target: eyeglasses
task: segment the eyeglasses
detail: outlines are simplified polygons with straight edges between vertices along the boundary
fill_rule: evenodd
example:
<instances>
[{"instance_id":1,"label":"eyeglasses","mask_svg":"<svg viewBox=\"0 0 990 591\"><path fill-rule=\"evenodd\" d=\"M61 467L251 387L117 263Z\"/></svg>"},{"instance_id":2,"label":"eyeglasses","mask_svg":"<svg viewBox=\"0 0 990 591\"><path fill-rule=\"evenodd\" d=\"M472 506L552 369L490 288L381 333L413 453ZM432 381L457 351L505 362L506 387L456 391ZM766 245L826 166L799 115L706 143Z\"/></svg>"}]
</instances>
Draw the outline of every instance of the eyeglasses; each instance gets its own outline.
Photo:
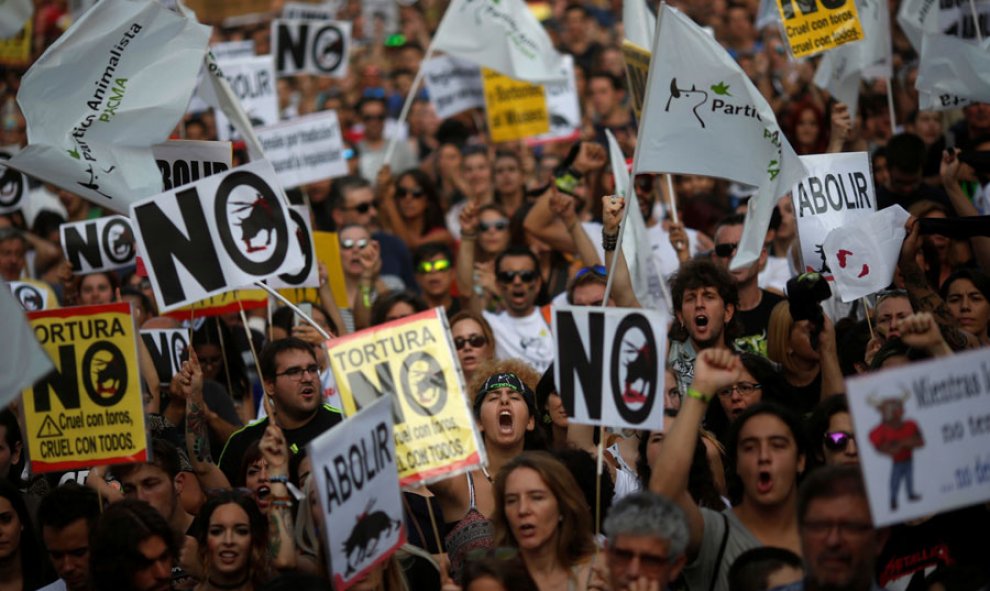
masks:
<instances>
[{"instance_id":1,"label":"eyeglasses","mask_svg":"<svg viewBox=\"0 0 990 591\"><path fill-rule=\"evenodd\" d=\"M347 208L360 214L364 214L369 212L373 208L377 209L377 204L373 201L369 201L353 206L354 207Z\"/></svg>"},{"instance_id":2,"label":"eyeglasses","mask_svg":"<svg viewBox=\"0 0 990 591\"><path fill-rule=\"evenodd\" d=\"M620 567L628 564L635 558L639 558L640 564L643 569L654 571L661 569L668 564L670 557L636 552L619 548L610 548L609 551L614 561Z\"/></svg>"},{"instance_id":3,"label":"eyeglasses","mask_svg":"<svg viewBox=\"0 0 990 591\"><path fill-rule=\"evenodd\" d=\"M714 250L716 255L722 258L727 258L733 255L736 250L738 246L738 243L725 243L721 244L716 244Z\"/></svg>"},{"instance_id":4,"label":"eyeglasses","mask_svg":"<svg viewBox=\"0 0 990 591\"><path fill-rule=\"evenodd\" d=\"M315 376L319 374L319 367L316 363L305 366L294 366L280 373L275 374L276 377L285 376L291 378L289 379L297 380L301 379L304 373L308 373Z\"/></svg>"},{"instance_id":5,"label":"eyeglasses","mask_svg":"<svg viewBox=\"0 0 990 591\"><path fill-rule=\"evenodd\" d=\"M451 261L447 259L440 259L433 261L424 261L420 263L417 268L417 272L423 274L432 273L430 272L448 270L451 266Z\"/></svg>"},{"instance_id":6,"label":"eyeglasses","mask_svg":"<svg viewBox=\"0 0 990 591\"><path fill-rule=\"evenodd\" d=\"M817 536L826 535L831 532L833 528L837 528L841 536L846 537L865 534L873 529L872 524L859 522L847 522L843 521L835 522L820 520L807 520L802 522L802 528L806 533Z\"/></svg>"},{"instance_id":7,"label":"eyeglasses","mask_svg":"<svg viewBox=\"0 0 990 591\"><path fill-rule=\"evenodd\" d=\"M829 431L824 434L823 443L826 449L832 452L840 452L846 450L850 441L855 441L855 438L853 434L845 431Z\"/></svg>"},{"instance_id":8,"label":"eyeglasses","mask_svg":"<svg viewBox=\"0 0 990 591\"><path fill-rule=\"evenodd\" d=\"M467 337L454 337L454 343L457 350L462 350L466 345L470 345L472 348L477 349L484 346L489 342L486 336L479 334L474 334Z\"/></svg>"},{"instance_id":9,"label":"eyeglasses","mask_svg":"<svg viewBox=\"0 0 990 591\"><path fill-rule=\"evenodd\" d=\"M607 269L602 265L595 265L582 268L576 274L574 278L575 281L579 280L589 274L593 274L598 277L605 278L607 277Z\"/></svg>"},{"instance_id":10,"label":"eyeglasses","mask_svg":"<svg viewBox=\"0 0 990 591\"><path fill-rule=\"evenodd\" d=\"M401 187L397 187L396 192L396 199L402 199L406 197L411 197L415 199L422 198L425 194L422 189L412 189Z\"/></svg>"},{"instance_id":11,"label":"eyeglasses","mask_svg":"<svg viewBox=\"0 0 990 591\"><path fill-rule=\"evenodd\" d=\"M341 248L345 250L350 250L356 247L358 250L365 248L369 244L370 240L368 239L360 239L356 240L352 239L342 239L340 242Z\"/></svg>"},{"instance_id":12,"label":"eyeglasses","mask_svg":"<svg viewBox=\"0 0 990 591\"><path fill-rule=\"evenodd\" d=\"M537 272L533 270L526 270L524 271L500 271L496 273L496 277L499 282L507 284L512 283L518 277L524 283L531 283L537 279Z\"/></svg>"},{"instance_id":13,"label":"eyeglasses","mask_svg":"<svg viewBox=\"0 0 990 591\"><path fill-rule=\"evenodd\" d=\"M507 229L509 225L509 220L504 218L490 222L479 222L479 229L481 232L485 232L491 229L495 229L501 231Z\"/></svg>"},{"instance_id":14,"label":"eyeglasses","mask_svg":"<svg viewBox=\"0 0 990 591\"><path fill-rule=\"evenodd\" d=\"M383 114L378 115L370 114L364 114L361 116L363 121L384 121L387 117Z\"/></svg>"},{"instance_id":15,"label":"eyeglasses","mask_svg":"<svg viewBox=\"0 0 990 591\"><path fill-rule=\"evenodd\" d=\"M744 396L748 395L762 388L762 385L758 383L740 382L718 391L717 394L721 397L729 397L735 391Z\"/></svg>"}]
</instances>

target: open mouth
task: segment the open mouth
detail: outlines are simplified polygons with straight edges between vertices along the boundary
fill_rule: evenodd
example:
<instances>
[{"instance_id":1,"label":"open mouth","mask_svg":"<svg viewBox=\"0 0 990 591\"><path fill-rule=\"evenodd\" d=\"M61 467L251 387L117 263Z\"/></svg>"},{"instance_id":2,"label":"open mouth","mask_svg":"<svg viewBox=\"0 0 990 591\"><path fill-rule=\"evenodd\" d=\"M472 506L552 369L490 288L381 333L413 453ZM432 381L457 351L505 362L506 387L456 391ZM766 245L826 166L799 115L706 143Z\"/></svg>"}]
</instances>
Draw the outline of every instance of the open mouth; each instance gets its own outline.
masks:
<instances>
[{"instance_id":1,"label":"open mouth","mask_svg":"<svg viewBox=\"0 0 990 591\"><path fill-rule=\"evenodd\" d=\"M535 532L536 527L532 524L521 524L518 529L519 529L519 537L527 537L533 535Z\"/></svg>"},{"instance_id":2,"label":"open mouth","mask_svg":"<svg viewBox=\"0 0 990 591\"><path fill-rule=\"evenodd\" d=\"M222 551L219 553L219 557L222 562L229 564L235 562L238 558L238 553L234 551Z\"/></svg>"},{"instance_id":3,"label":"open mouth","mask_svg":"<svg viewBox=\"0 0 990 591\"><path fill-rule=\"evenodd\" d=\"M267 497L271 494L271 489L267 486L263 485L257 490L255 494L256 498L260 501L267 501Z\"/></svg>"},{"instance_id":4,"label":"open mouth","mask_svg":"<svg viewBox=\"0 0 990 591\"><path fill-rule=\"evenodd\" d=\"M704 315L696 315L694 319L695 325L699 328L706 328L709 322L709 318Z\"/></svg>"},{"instance_id":5,"label":"open mouth","mask_svg":"<svg viewBox=\"0 0 990 591\"><path fill-rule=\"evenodd\" d=\"M504 410L500 412L498 419L499 419L499 430L504 433L511 433L513 430L513 418L511 412L507 410Z\"/></svg>"},{"instance_id":6,"label":"open mouth","mask_svg":"<svg viewBox=\"0 0 990 591\"><path fill-rule=\"evenodd\" d=\"M760 493L766 493L770 491L773 485L772 477L769 471L760 471L758 476L757 485L757 491Z\"/></svg>"}]
</instances>

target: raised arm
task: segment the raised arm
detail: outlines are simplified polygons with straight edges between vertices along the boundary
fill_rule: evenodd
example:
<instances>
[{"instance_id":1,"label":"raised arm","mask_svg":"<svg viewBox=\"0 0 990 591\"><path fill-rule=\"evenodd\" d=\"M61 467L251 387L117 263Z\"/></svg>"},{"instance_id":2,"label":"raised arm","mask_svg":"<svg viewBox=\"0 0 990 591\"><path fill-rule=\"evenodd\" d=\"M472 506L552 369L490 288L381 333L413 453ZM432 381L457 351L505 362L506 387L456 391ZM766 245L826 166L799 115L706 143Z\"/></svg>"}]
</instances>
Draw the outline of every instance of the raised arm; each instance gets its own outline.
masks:
<instances>
[{"instance_id":1,"label":"raised arm","mask_svg":"<svg viewBox=\"0 0 990 591\"><path fill-rule=\"evenodd\" d=\"M718 390L731 385L740 377L742 365L738 357L730 350L709 348L701 351L696 358L694 380L682 404L677 417L664 439L664 443L652 467L649 489L673 500L686 512L689 525L689 540L687 555L689 564L696 558L702 543L704 528L703 516L697 504L688 491L688 480L699 429L708 404Z\"/></svg>"},{"instance_id":2,"label":"raised arm","mask_svg":"<svg viewBox=\"0 0 990 591\"><path fill-rule=\"evenodd\" d=\"M635 295L630 274L625 257L620 244L616 243L614 250L605 249L605 262L609 273L613 273L612 267L615 266L612 290L610 296L618 307L637 308L642 307ZM620 196L603 196L603 246L606 238L617 240L619 232L620 224L624 218L625 206L625 198Z\"/></svg>"},{"instance_id":3,"label":"raised arm","mask_svg":"<svg viewBox=\"0 0 990 591\"><path fill-rule=\"evenodd\" d=\"M215 463L212 457L208 428L210 411L203 398L203 374L195 351L190 347L188 360L184 362L180 371L173 379L173 388L186 400L186 443L187 451L197 477L205 490L229 488L229 481Z\"/></svg>"},{"instance_id":4,"label":"raised arm","mask_svg":"<svg viewBox=\"0 0 990 591\"><path fill-rule=\"evenodd\" d=\"M289 451L283 432L273 421L269 421L259 447L266 465L268 474L268 482L272 497L271 507L268 513L269 531L269 539L268 548L273 567L279 570L292 570L296 568L297 557L293 533L294 529L292 505L292 499L288 487L288 465Z\"/></svg>"},{"instance_id":5,"label":"raised arm","mask_svg":"<svg viewBox=\"0 0 990 591\"><path fill-rule=\"evenodd\" d=\"M958 158L959 150L944 150L940 168L940 174L944 188L957 215L964 217L970 217L979 215L979 211L965 195L960 185L960 162ZM990 237L984 236L974 236L970 240L973 249L973 253L981 269L985 272L990 272Z\"/></svg>"},{"instance_id":6,"label":"raised arm","mask_svg":"<svg viewBox=\"0 0 990 591\"><path fill-rule=\"evenodd\" d=\"M596 248L581 223L576 212L576 199L560 192L552 184L549 190L550 196L549 205L556 218L562 221L574 246L577 254L584 266L591 266L603 264Z\"/></svg>"}]
</instances>

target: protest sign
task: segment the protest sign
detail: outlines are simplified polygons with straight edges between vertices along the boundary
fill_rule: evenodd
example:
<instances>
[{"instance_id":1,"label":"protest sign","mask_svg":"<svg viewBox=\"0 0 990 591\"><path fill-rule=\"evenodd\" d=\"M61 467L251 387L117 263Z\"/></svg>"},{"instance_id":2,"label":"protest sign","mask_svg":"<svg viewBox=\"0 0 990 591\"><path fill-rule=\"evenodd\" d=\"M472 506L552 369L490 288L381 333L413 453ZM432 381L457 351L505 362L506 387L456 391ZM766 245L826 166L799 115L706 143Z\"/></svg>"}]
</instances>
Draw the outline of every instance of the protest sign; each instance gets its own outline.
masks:
<instances>
[{"instance_id":1,"label":"protest sign","mask_svg":"<svg viewBox=\"0 0 990 591\"><path fill-rule=\"evenodd\" d=\"M230 142L199 141L187 140L175 140L151 147L162 177L165 191L197 181L201 178L229 170L232 166L232 146Z\"/></svg>"},{"instance_id":2,"label":"protest sign","mask_svg":"<svg viewBox=\"0 0 990 591\"><path fill-rule=\"evenodd\" d=\"M884 290L893 280L903 241L906 234L905 224L910 216L900 205L893 205L877 212L869 212L855 216L841 226L831 230L826 237L823 244L825 259L834 279L833 287L843 302L851 302L858 298Z\"/></svg>"},{"instance_id":3,"label":"protest sign","mask_svg":"<svg viewBox=\"0 0 990 591\"><path fill-rule=\"evenodd\" d=\"M338 78L346 77L351 43L351 22L341 21L282 20L277 19L272 21L271 35L276 74L280 77L305 73Z\"/></svg>"},{"instance_id":4,"label":"protest sign","mask_svg":"<svg viewBox=\"0 0 990 591\"><path fill-rule=\"evenodd\" d=\"M231 60L241 58L252 57L256 54L254 41L249 38L244 40L223 42L211 44L210 49L216 60Z\"/></svg>"},{"instance_id":5,"label":"protest sign","mask_svg":"<svg viewBox=\"0 0 990 591\"><path fill-rule=\"evenodd\" d=\"M860 461L867 489L874 525L880 527L990 500L990 349L977 350L915 363L846 380L846 388L854 424Z\"/></svg>"},{"instance_id":6,"label":"protest sign","mask_svg":"<svg viewBox=\"0 0 990 591\"><path fill-rule=\"evenodd\" d=\"M12 294L25 310L30 311L46 310L58 307L55 295L48 287L34 280L25 280L23 281L10 281L6 283Z\"/></svg>"},{"instance_id":7,"label":"protest sign","mask_svg":"<svg viewBox=\"0 0 990 591\"><path fill-rule=\"evenodd\" d=\"M317 497L322 508L326 547L335 590L346 590L394 553L406 540L401 493L397 476L397 461L391 405L386 398L368 405L365 409L313 440L308 447L308 456L312 458Z\"/></svg>"},{"instance_id":8,"label":"protest sign","mask_svg":"<svg viewBox=\"0 0 990 591\"><path fill-rule=\"evenodd\" d=\"M565 55L562 60L563 67L567 73L566 80L559 82L548 82L543 85L545 93L550 127L548 132L532 138L527 138L527 144L531 146L556 141L567 141L577 139L581 122L581 114L574 71L573 56Z\"/></svg>"},{"instance_id":9,"label":"protest sign","mask_svg":"<svg viewBox=\"0 0 990 591\"><path fill-rule=\"evenodd\" d=\"M623 40L622 47L629 89L635 114L637 118L641 117L645 96L651 56L650 52L636 45L628 40Z\"/></svg>"},{"instance_id":10,"label":"protest sign","mask_svg":"<svg viewBox=\"0 0 990 591\"><path fill-rule=\"evenodd\" d=\"M336 305L342 309L350 308L352 304L348 301L344 277L342 263L340 255L338 235L334 232L313 231L313 238L317 259L326 266L328 274L328 280Z\"/></svg>"},{"instance_id":11,"label":"protest sign","mask_svg":"<svg viewBox=\"0 0 990 591\"><path fill-rule=\"evenodd\" d=\"M190 345L190 337L188 329L141 329L140 335L153 361L160 384L165 385L169 384L173 376L181 370L181 366ZM151 376L145 376L147 381Z\"/></svg>"},{"instance_id":12,"label":"protest sign","mask_svg":"<svg viewBox=\"0 0 990 591\"><path fill-rule=\"evenodd\" d=\"M29 187L27 176L14 169L3 166L2 162L8 160L19 150L19 146L2 146L0 150L0 215L8 214L21 209L25 205Z\"/></svg>"},{"instance_id":13,"label":"protest sign","mask_svg":"<svg viewBox=\"0 0 990 591\"><path fill-rule=\"evenodd\" d=\"M800 157L809 174L794 185L792 192L793 208L797 217L799 239L804 271L821 273L831 279L831 271L826 262L823 246L826 237L830 231L876 209L876 197L868 152L849 153L821 154Z\"/></svg>"},{"instance_id":14,"label":"protest sign","mask_svg":"<svg viewBox=\"0 0 990 591\"><path fill-rule=\"evenodd\" d=\"M422 65L425 83L430 101L433 105L439 119L446 119L466 110L484 106L484 89L481 78L480 68L472 62L451 56L438 56L426 61Z\"/></svg>"},{"instance_id":15,"label":"protest sign","mask_svg":"<svg viewBox=\"0 0 990 591\"><path fill-rule=\"evenodd\" d=\"M148 271L160 309L165 312L232 288L244 286L277 274L297 272L305 260L291 229L287 207L280 194L274 170L267 161L261 160L201 180L193 184L138 202L131 207L132 224L142 260Z\"/></svg>"},{"instance_id":16,"label":"protest sign","mask_svg":"<svg viewBox=\"0 0 990 591\"><path fill-rule=\"evenodd\" d=\"M362 0L361 8L364 27L363 34L364 39L374 39L381 32L390 35L399 32L399 3L395 0Z\"/></svg>"},{"instance_id":17,"label":"protest sign","mask_svg":"<svg viewBox=\"0 0 990 591\"><path fill-rule=\"evenodd\" d=\"M11 37L22 31L25 25L31 18L34 11L34 4L32 0L6 0L0 3L0 39L6 39Z\"/></svg>"},{"instance_id":18,"label":"protest sign","mask_svg":"<svg viewBox=\"0 0 990 591\"><path fill-rule=\"evenodd\" d=\"M23 67L29 65L31 61L31 56L33 36L33 23L31 18L24 23L23 28L12 36L8 38L0 39L0 65L19 67Z\"/></svg>"},{"instance_id":19,"label":"protest sign","mask_svg":"<svg viewBox=\"0 0 990 591\"><path fill-rule=\"evenodd\" d=\"M301 2L286 2L283 7L281 17L282 19L291 20L335 20L340 7L342 0L336 0L329 2L324 2L316 4Z\"/></svg>"},{"instance_id":20,"label":"protest sign","mask_svg":"<svg viewBox=\"0 0 990 591\"><path fill-rule=\"evenodd\" d=\"M232 60L217 61L234 97L238 100L252 127L261 127L276 124L279 120L279 115L274 64L271 54ZM216 115L216 124L217 134L220 140L238 139L241 134L235 127L223 110L217 110ZM212 104L209 97L204 95L205 99Z\"/></svg>"},{"instance_id":21,"label":"protest sign","mask_svg":"<svg viewBox=\"0 0 990 591\"><path fill-rule=\"evenodd\" d=\"M346 415L350 416L380 397L390 397L395 424L396 461L402 486L436 481L465 471L484 463L483 452L473 418L468 408L463 377L458 367L445 315L441 307L326 342Z\"/></svg>"},{"instance_id":22,"label":"protest sign","mask_svg":"<svg viewBox=\"0 0 990 591\"><path fill-rule=\"evenodd\" d=\"M23 389L31 387L33 383L50 372L54 365L35 338L19 303L7 289L0 287L0 330L4 336L7 351L0 358L0 408L5 408L18 397Z\"/></svg>"},{"instance_id":23,"label":"protest sign","mask_svg":"<svg viewBox=\"0 0 990 591\"><path fill-rule=\"evenodd\" d=\"M102 0L53 43L23 78L17 98L28 124L29 145L10 160L9 165L85 198L103 208L125 214L130 203L162 191L161 178L150 147L167 139L186 109L206 50L210 29L172 11L155 1Z\"/></svg>"},{"instance_id":24,"label":"protest sign","mask_svg":"<svg viewBox=\"0 0 990 591\"><path fill-rule=\"evenodd\" d=\"M80 222L64 223L60 226L61 243L67 260L72 264L74 274L80 275L93 272L117 269L134 264L135 257L134 238L129 218L122 216L109 216Z\"/></svg>"},{"instance_id":25,"label":"protest sign","mask_svg":"<svg viewBox=\"0 0 990 591\"><path fill-rule=\"evenodd\" d=\"M31 469L36 473L69 470L103 464L140 462L148 458L142 394L138 367L136 333L129 303L115 303L105 305L75 307L28 313L34 335L53 361L56 368L30 389L24 391L22 398Z\"/></svg>"},{"instance_id":26,"label":"protest sign","mask_svg":"<svg viewBox=\"0 0 990 591\"><path fill-rule=\"evenodd\" d=\"M783 26L792 54L796 57L803 57L817 54L864 38L863 32L854 0L777 0Z\"/></svg>"},{"instance_id":27,"label":"protest sign","mask_svg":"<svg viewBox=\"0 0 990 591\"><path fill-rule=\"evenodd\" d=\"M656 29L656 19L647 6L646 0L629 0L622 3L622 20L625 39L641 48L652 47Z\"/></svg>"},{"instance_id":28,"label":"protest sign","mask_svg":"<svg viewBox=\"0 0 990 591\"><path fill-rule=\"evenodd\" d=\"M294 236L298 243L303 256L304 262L303 267L296 272L277 275L267 280L269 286L277 288L319 288L319 275L312 235L310 216L311 210L307 201L301 199L301 203L290 205L288 209L290 220L290 236Z\"/></svg>"},{"instance_id":29,"label":"protest sign","mask_svg":"<svg viewBox=\"0 0 990 591\"><path fill-rule=\"evenodd\" d=\"M554 308L552 331L556 339L555 380L569 418L575 423L636 429L645 429L663 422L667 314L653 310L562 306Z\"/></svg>"},{"instance_id":30,"label":"protest sign","mask_svg":"<svg viewBox=\"0 0 990 591\"><path fill-rule=\"evenodd\" d=\"M219 316L233 313L237 313L241 310L264 308L268 305L268 294L262 289L232 289L200 300L188 305L179 307L170 311L164 311L163 314L181 321L204 317Z\"/></svg>"},{"instance_id":31,"label":"protest sign","mask_svg":"<svg viewBox=\"0 0 990 591\"><path fill-rule=\"evenodd\" d=\"M497 143L513 141L548 132L550 128L549 115L545 92L542 86L513 79L494 70L482 67L482 75L489 133L493 142Z\"/></svg>"},{"instance_id":32,"label":"protest sign","mask_svg":"<svg viewBox=\"0 0 990 591\"><path fill-rule=\"evenodd\" d=\"M332 111L322 111L254 130L267 157L276 171L280 184L287 189L326 179L346 175L348 171L342 135L336 112Z\"/></svg>"}]
</instances>

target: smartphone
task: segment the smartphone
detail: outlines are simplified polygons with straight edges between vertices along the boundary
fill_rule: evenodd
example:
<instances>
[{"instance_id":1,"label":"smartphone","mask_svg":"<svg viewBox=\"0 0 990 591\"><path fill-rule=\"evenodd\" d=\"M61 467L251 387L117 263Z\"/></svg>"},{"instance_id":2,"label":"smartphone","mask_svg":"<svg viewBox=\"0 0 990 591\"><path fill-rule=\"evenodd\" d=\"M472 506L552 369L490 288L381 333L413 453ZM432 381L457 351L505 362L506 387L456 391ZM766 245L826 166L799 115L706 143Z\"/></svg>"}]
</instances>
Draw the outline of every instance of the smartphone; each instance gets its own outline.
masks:
<instances>
[{"instance_id":1,"label":"smartphone","mask_svg":"<svg viewBox=\"0 0 990 591\"><path fill-rule=\"evenodd\" d=\"M311 303L300 303L296 305L302 313L311 318L313 309ZM304 325L308 325L307 321L303 319L304 318L297 313L294 315L294 319L293 326Z\"/></svg>"}]
</instances>

